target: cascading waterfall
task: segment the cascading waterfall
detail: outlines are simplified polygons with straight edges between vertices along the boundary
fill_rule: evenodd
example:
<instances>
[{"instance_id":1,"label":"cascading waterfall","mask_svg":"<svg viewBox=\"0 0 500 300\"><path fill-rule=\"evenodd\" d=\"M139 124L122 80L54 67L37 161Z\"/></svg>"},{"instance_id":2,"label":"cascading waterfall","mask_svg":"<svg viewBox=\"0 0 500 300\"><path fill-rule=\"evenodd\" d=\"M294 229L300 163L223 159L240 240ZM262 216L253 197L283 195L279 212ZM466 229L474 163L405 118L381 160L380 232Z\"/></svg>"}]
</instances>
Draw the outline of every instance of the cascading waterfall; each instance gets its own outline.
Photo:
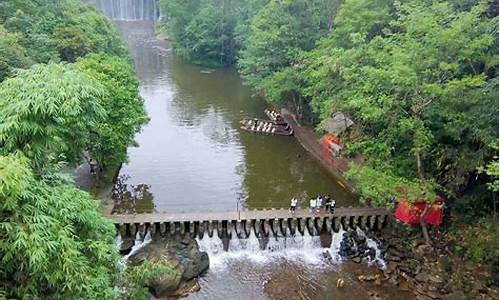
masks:
<instances>
[{"instance_id":1,"label":"cascading waterfall","mask_svg":"<svg viewBox=\"0 0 500 300\"><path fill-rule=\"evenodd\" d=\"M266 263L278 259L285 259L289 261L293 261L302 262L308 265L323 265L327 262L335 264L341 262L342 258L339 253L340 245L345 232L342 228L337 232L332 232L331 244L327 247L321 246L320 235L311 235L308 230L304 230L304 235L299 232L295 234L288 233L284 236L271 236L264 238L257 237L253 229L247 238L238 238L233 230L226 251L223 240L215 232L211 238L207 235L202 238L196 238L201 251L207 252L210 258L210 264L211 268L215 268L222 267L227 261L242 259L250 261L255 264ZM374 247L377 252L376 262L383 266L384 262L377 245L374 240L367 238L367 242L370 248Z\"/></svg>"},{"instance_id":2,"label":"cascading waterfall","mask_svg":"<svg viewBox=\"0 0 500 300\"><path fill-rule=\"evenodd\" d=\"M156 21L160 18L159 0L83 0L86 2L94 4L99 9L109 18L113 20L125 21L142 20Z\"/></svg>"},{"instance_id":3,"label":"cascading waterfall","mask_svg":"<svg viewBox=\"0 0 500 300\"><path fill-rule=\"evenodd\" d=\"M124 261L128 261L127 260L130 256L134 254L140 249L151 242L152 240L151 232L152 231L148 230L143 238L140 233L141 232L137 232L136 235L135 239L134 244L129 254L125 255L123 258Z\"/></svg>"},{"instance_id":4,"label":"cascading waterfall","mask_svg":"<svg viewBox=\"0 0 500 300\"><path fill-rule=\"evenodd\" d=\"M386 264L383 258L382 253L376 241L366 236L366 234L358 227L357 226L356 230L359 236L362 236L366 238L366 241L368 248L371 248L375 250L375 258L371 261L370 262L371 264L375 263L383 269L387 268L386 267Z\"/></svg>"}]
</instances>

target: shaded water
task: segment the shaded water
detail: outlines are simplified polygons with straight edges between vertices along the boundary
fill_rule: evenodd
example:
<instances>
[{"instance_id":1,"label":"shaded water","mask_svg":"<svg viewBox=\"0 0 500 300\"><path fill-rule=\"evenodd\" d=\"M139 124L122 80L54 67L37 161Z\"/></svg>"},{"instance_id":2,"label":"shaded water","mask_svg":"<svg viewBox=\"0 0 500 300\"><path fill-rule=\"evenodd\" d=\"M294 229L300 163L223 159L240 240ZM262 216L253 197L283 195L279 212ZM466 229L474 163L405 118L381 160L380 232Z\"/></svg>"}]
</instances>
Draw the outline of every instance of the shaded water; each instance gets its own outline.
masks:
<instances>
[{"instance_id":1,"label":"shaded water","mask_svg":"<svg viewBox=\"0 0 500 300\"><path fill-rule=\"evenodd\" d=\"M265 102L259 98L253 98L249 89L243 85L235 69L207 70L181 61L174 56L167 42L157 40L154 34L153 24L149 22L118 22L119 30L128 43L136 65L136 69L141 81L140 91L145 103L151 121L136 138L139 147L129 149L129 163L123 165L115 192L116 203L114 212L125 212L225 210L235 210L242 207L254 208L287 207L291 196L300 196L305 207L307 198L326 193L335 197L339 206L355 205L356 203L300 145L293 137L263 136L240 131L238 121L247 116L264 118Z\"/></svg>"}]
</instances>

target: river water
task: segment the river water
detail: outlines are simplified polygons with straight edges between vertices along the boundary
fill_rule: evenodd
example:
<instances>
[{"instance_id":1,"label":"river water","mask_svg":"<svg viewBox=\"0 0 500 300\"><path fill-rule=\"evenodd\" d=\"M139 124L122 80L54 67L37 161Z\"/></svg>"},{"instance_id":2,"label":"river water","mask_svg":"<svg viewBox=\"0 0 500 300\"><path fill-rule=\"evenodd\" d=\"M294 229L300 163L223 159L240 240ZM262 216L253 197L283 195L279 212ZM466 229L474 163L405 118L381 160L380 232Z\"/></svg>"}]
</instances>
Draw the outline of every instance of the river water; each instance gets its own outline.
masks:
<instances>
[{"instance_id":1,"label":"river water","mask_svg":"<svg viewBox=\"0 0 500 300\"><path fill-rule=\"evenodd\" d=\"M251 91L243 85L234 69L209 70L183 62L176 58L167 42L156 38L152 21L115 22L131 51L140 80L140 92L151 121L137 137L138 147L129 149L129 162L122 166L114 191L114 213L125 213L191 211L227 211L239 208L260 208L287 207L291 196L298 196L305 207L307 198L326 193L332 195L340 206L356 205L356 201L291 137L262 136L240 131L239 122L242 117L264 117L265 101L252 96ZM210 255L210 269L200 280L201 290L187 297L193 299L367 299L375 292L387 299L410 299L409 295L384 286L360 285L355 276L360 273L374 270L367 265L341 261L335 254L341 233L325 236L299 236L268 240L264 249L255 236L244 240L233 239L229 243L229 251L224 251L222 241L216 237L199 240L200 248ZM336 288L337 279L344 279L345 288ZM334 259L325 259L325 253L329 254Z\"/></svg>"},{"instance_id":2,"label":"river water","mask_svg":"<svg viewBox=\"0 0 500 300\"><path fill-rule=\"evenodd\" d=\"M240 208L259 208L286 207L292 196L298 196L305 207L308 198L327 193L335 197L339 206L356 205L354 199L340 186L329 175L300 145L293 137L263 136L241 131L238 122L245 117L265 118L263 111L267 106L262 99L252 96L251 91L243 85L236 71L232 69L209 70L183 62L176 58L166 41L160 41L155 38L153 23L144 22L117 22L121 33L128 43L140 78L140 92L151 120L141 133L135 138L139 146L128 150L129 162L122 167L115 194L116 202L114 212L140 212L197 211L204 210L225 211Z\"/></svg>"}]
</instances>

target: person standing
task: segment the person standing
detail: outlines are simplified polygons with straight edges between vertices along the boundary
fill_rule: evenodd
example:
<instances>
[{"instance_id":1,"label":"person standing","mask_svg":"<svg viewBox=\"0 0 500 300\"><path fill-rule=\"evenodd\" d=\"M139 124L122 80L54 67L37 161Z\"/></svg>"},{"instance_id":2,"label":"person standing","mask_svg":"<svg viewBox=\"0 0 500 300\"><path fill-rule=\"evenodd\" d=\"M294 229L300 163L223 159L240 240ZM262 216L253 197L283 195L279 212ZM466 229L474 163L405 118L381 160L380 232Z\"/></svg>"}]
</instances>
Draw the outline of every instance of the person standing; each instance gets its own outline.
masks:
<instances>
[{"instance_id":1,"label":"person standing","mask_svg":"<svg viewBox=\"0 0 500 300\"><path fill-rule=\"evenodd\" d=\"M316 206L316 201L313 197L310 201L310 211L312 214L315 210Z\"/></svg>"},{"instance_id":2,"label":"person standing","mask_svg":"<svg viewBox=\"0 0 500 300\"><path fill-rule=\"evenodd\" d=\"M290 211L292 214L295 213L298 200L294 197L291 199L290 206Z\"/></svg>"},{"instance_id":3,"label":"person standing","mask_svg":"<svg viewBox=\"0 0 500 300\"><path fill-rule=\"evenodd\" d=\"M335 199L332 199L330 209L330 213L333 214L334 214L336 205L336 203Z\"/></svg>"},{"instance_id":4,"label":"person standing","mask_svg":"<svg viewBox=\"0 0 500 300\"><path fill-rule=\"evenodd\" d=\"M318 197L316 199L316 212L319 213L320 213L322 205L323 205L323 200L322 196L318 195Z\"/></svg>"},{"instance_id":5,"label":"person standing","mask_svg":"<svg viewBox=\"0 0 500 300\"><path fill-rule=\"evenodd\" d=\"M326 213L330 212L331 204L331 200L329 196L325 195L324 197L325 203L325 212L328 212Z\"/></svg>"}]
</instances>

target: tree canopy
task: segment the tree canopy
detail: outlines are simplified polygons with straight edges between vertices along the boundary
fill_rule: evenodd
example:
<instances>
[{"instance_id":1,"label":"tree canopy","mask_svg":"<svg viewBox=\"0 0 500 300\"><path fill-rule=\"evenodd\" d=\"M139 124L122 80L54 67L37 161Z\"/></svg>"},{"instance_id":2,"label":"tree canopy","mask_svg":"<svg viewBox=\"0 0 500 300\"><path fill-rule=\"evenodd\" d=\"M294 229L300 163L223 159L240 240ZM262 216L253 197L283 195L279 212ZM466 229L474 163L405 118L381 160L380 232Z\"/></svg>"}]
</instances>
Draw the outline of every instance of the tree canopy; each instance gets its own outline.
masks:
<instances>
[{"instance_id":1,"label":"tree canopy","mask_svg":"<svg viewBox=\"0 0 500 300\"><path fill-rule=\"evenodd\" d=\"M107 92L97 80L79 71L71 65L53 64L47 65L36 65L26 70L19 70L16 76L6 80L0 84L0 114L3 118L0 124L0 151L3 155L20 151L31 160L36 170L40 172L48 166L64 162L68 163L74 166L80 162L82 153L90 142L90 136L98 121L105 119L106 111L99 100L104 97Z\"/></svg>"},{"instance_id":2,"label":"tree canopy","mask_svg":"<svg viewBox=\"0 0 500 300\"><path fill-rule=\"evenodd\" d=\"M117 299L118 294L114 287L115 280L118 272L118 255L114 241L114 226L101 215L99 204L85 192L79 190L75 187L64 182L46 182L37 180L29 166L29 160L21 155L0 156L0 255L2 263L0 265L0 293L8 298L27 299Z\"/></svg>"},{"instance_id":3,"label":"tree canopy","mask_svg":"<svg viewBox=\"0 0 500 300\"><path fill-rule=\"evenodd\" d=\"M127 161L127 148L136 145L134 137L148 121L143 102L139 96L139 92L138 88L139 84L133 69L127 60L119 57L102 54L90 54L78 60L75 66L84 73L93 78L101 84L107 92L99 99L99 103L106 112L106 117L97 121L91 133L87 149L91 157L95 159L103 167L114 166Z\"/></svg>"}]
</instances>

